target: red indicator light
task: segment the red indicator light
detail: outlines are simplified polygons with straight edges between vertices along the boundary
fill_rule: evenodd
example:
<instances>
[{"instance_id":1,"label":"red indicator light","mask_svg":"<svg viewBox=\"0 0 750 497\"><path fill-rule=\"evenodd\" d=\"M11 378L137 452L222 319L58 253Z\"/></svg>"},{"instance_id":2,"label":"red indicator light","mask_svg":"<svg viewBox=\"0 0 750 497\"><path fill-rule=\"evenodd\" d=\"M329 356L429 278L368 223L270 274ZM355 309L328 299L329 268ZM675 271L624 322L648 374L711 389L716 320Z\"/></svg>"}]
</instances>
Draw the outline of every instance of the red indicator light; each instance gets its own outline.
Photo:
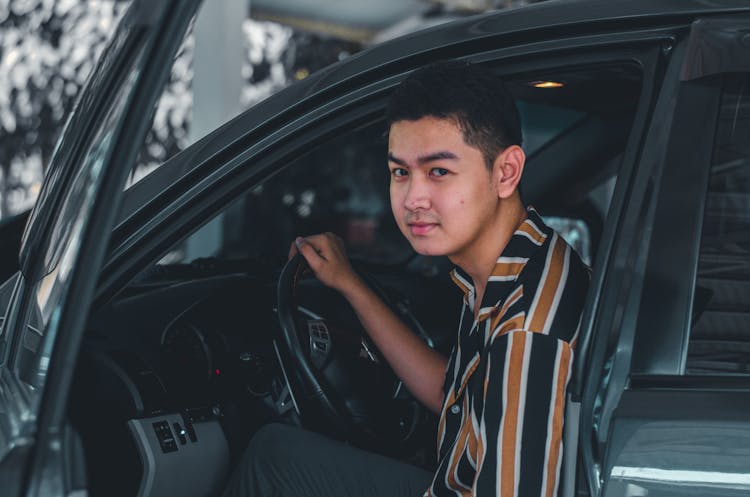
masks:
<instances>
[{"instance_id":1,"label":"red indicator light","mask_svg":"<svg viewBox=\"0 0 750 497\"><path fill-rule=\"evenodd\" d=\"M215 368L215 372L214 370L216 376L219 376L221 374L221 370L217 368L216 370Z\"/></svg>"}]
</instances>

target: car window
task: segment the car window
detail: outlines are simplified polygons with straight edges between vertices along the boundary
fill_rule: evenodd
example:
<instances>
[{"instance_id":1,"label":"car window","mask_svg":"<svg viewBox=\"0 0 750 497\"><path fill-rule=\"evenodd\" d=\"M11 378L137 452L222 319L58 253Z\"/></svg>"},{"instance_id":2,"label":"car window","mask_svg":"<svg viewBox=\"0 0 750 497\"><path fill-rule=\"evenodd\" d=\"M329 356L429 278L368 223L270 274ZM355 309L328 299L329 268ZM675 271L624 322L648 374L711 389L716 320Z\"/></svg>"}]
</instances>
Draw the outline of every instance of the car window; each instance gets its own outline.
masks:
<instances>
[{"instance_id":1,"label":"car window","mask_svg":"<svg viewBox=\"0 0 750 497\"><path fill-rule=\"evenodd\" d=\"M591 265L592 261L592 251L590 230L585 221L581 219L552 216L543 216L544 222L562 236L566 241L578 254L586 265Z\"/></svg>"},{"instance_id":2,"label":"car window","mask_svg":"<svg viewBox=\"0 0 750 497\"><path fill-rule=\"evenodd\" d=\"M333 231L344 239L353 257L373 262L393 263L403 261L413 253L392 219L388 193L387 150L386 128L381 120L344 130L334 138L311 148L290 162L280 165L280 171L235 202L227 209L169 252L160 264L184 263L203 258L238 259L246 258L276 263L285 260L293 237L324 231ZM629 75L631 83L622 93L619 107L613 106L611 94L604 104L570 89L562 96L538 93L546 90L530 88L527 78L512 81L509 86L517 96L523 124L524 148L529 158L530 175L539 177L553 192L531 185L527 201L539 208L545 219L567 239L587 263L591 262L613 192L618 162L636 106L628 104L637 96L640 74ZM590 122L600 118L600 114L625 116L618 124L602 131L616 137L605 151L587 131ZM579 161L577 155L566 164L550 146L559 146L558 142L588 161ZM586 81L585 74L595 78L609 73L598 68L568 72L576 75L576 81ZM566 168L560 181L549 181L547 162L554 162L557 169ZM593 179L586 175L586 170L594 170ZM600 105L606 105L605 112L599 112Z\"/></svg>"},{"instance_id":3,"label":"car window","mask_svg":"<svg viewBox=\"0 0 750 497\"><path fill-rule=\"evenodd\" d=\"M377 121L345 132L305 153L291 162L281 171L237 201L218 218L195 234L184 245L179 259L187 261L203 257L218 257L224 259L246 258L277 263L285 259L293 238L323 231L332 231L343 238L353 257L372 261L389 262L403 261L411 255L411 247L400 234L391 213L388 193L389 177L386 165L387 147L384 123Z\"/></svg>"},{"instance_id":4,"label":"car window","mask_svg":"<svg viewBox=\"0 0 750 497\"><path fill-rule=\"evenodd\" d=\"M569 108L541 103L519 100L517 106L522 117L523 148L526 155L531 156L554 138L561 134L585 116L584 112Z\"/></svg>"},{"instance_id":5,"label":"car window","mask_svg":"<svg viewBox=\"0 0 750 497\"><path fill-rule=\"evenodd\" d=\"M130 2L126 1L11 1L0 1L0 63L4 69L0 73L0 117L0 220L21 214L33 207L61 131L79 96L86 80L106 47Z\"/></svg>"},{"instance_id":6,"label":"car window","mask_svg":"<svg viewBox=\"0 0 750 497\"><path fill-rule=\"evenodd\" d=\"M726 77L716 132L705 210L692 317L692 325L686 369L687 374L750 374L750 76L745 74Z\"/></svg>"},{"instance_id":7,"label":"car window","mask_svg":"<svg viewBox=\"0 0 750 497\"><path fill-rule=\"evenodd\" d=\"M62 304L70 284L70 278L82 242L81 235L91 214L91 206L101 178L105 159L111 151L113 135L120 122L121 113L129 98L143 58L142 47L132 60L129 74L119 92L112 96L112 105L92 136L82 157L81 165L66 191L55 222L52 227L48 249L44 255L44 266L46 273L38 281L32 282L33 305L17 352L16 367L20 379L33 391L43 385L57 330L57 323Z\"/></svg>"},{"instance_id":8,"label":"car window","mask_svg":"<svg viewBox=\"0 0 750 497\"><path fill-rule=\"evenodd\" d=\"M86 277L96 273L95 261L83 259L83 254L96 253L86 243L94 240L103 221L93 215L97 205L101 206L108 179L117 174L118 160L127 160L128 154L113 156L116 145L126 150L140 145L138 132L130 132L136 123L125 122L131 104L146 94L136 91L155 84L160 75L154 69L164 55L170 54L175 45L167 38L161 40L163 51L149 51L155 38L160 38L159 27L180 29L185 16L166 17L165 4L151 4L154 9L138 4L127 11L97 71L90 81L75 113L83 118L69 121L53 161L57 169L67 166L64 174L55 179L61 184L54 185L55 178L47 178L42 189L43 193L54 187L57 194L47 208L54 210L49 217L43 216L28 222L33 241L41 240L30 249L35 259L23 273L22 293L17 301L18 318L12 322L9 336L13 338L10 363L13 372L26 389L28 405L24 407L23 418L33 422L38 413L53 351L59 341L58 336L70 331L63 309L71 305L70 300L80 296ZM83 112L96 102L96 115ZM185 13L191 11L195 2L183 4ZM73 287L74 276L85 275L76 280L80 286ZM81 253L82 247L88 247L89 251Z\"/></svg>"}]
</instances>

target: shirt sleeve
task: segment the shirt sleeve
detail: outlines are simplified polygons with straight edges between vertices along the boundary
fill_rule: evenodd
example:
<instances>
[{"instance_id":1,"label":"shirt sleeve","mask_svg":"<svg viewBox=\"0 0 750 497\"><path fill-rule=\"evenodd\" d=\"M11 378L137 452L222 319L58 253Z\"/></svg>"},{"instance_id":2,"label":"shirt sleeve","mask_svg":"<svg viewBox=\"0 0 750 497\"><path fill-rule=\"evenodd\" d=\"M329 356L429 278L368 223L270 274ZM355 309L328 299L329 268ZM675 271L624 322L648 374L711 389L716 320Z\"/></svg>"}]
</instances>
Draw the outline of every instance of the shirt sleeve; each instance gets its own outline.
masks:
<instances>
[{"instance_id":1,"label":"shirt sleeve","mask_svg":"<svg viewBox=\"0 0 750 497\"><path fill-rule=\"evenodd\" d=\"M562 456L562 434L566 387L570 376L573 353L569 343L552 336L526 331L515 331L496 338L490 346L487 357L482 411L479 423L479 444L481 448L473 491L475 496L526 497L552 497L556 496Z\"/></svg>"}]
</instances>

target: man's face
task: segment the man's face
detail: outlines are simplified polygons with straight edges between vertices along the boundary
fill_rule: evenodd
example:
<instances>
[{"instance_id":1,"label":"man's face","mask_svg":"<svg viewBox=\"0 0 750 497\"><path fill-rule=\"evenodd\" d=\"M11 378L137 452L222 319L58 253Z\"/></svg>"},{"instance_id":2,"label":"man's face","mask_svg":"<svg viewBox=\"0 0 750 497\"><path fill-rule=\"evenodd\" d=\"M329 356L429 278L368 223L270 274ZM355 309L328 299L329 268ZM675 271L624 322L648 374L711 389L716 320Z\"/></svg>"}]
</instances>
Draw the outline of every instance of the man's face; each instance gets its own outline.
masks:
<instances>
[{"instance_id":1,"label":"man's face","mask_svg":"<svg viewBox=\"0 0 750 497\"><path fill-rule=\"evenodd\" d=\"M389 135L390 196L392 209L397 224L416 252L425 255L446 255L455 263L470 258L483 243L487 233L497 221L499 198L492 186L492 174L487 168L481 151L466 144L460 129L453 120L425 117L415 121L398 121L392 124Z\"/></svg>"}]
</instances>

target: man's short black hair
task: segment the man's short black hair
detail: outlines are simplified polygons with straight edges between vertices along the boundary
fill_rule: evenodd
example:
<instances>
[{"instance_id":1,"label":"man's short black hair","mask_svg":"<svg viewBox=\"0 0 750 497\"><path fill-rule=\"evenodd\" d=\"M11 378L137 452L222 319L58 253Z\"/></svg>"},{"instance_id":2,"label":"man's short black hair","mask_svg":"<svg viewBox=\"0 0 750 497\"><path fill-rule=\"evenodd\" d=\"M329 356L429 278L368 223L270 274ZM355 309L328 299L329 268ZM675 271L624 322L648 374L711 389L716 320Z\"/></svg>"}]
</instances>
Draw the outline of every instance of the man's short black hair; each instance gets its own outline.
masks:
<instances>
[{"instance_id":1,"label":"man's short black hair","mask_svg":"<svg viewBox=\"0 0 750 497\"><path fill-rule=\"evenodd\" d=\"M482 152L487 166L490 170L498 154L511 145L521 145L522 137L520 116L513 98L501 79L484 67L461 61L442 61L418 69L405 79L393 92L386 110L386 119L389 127L397 121L418 119L429 116L454 120L463 133L464 141Z\"/></svg>"}]
</instances>

